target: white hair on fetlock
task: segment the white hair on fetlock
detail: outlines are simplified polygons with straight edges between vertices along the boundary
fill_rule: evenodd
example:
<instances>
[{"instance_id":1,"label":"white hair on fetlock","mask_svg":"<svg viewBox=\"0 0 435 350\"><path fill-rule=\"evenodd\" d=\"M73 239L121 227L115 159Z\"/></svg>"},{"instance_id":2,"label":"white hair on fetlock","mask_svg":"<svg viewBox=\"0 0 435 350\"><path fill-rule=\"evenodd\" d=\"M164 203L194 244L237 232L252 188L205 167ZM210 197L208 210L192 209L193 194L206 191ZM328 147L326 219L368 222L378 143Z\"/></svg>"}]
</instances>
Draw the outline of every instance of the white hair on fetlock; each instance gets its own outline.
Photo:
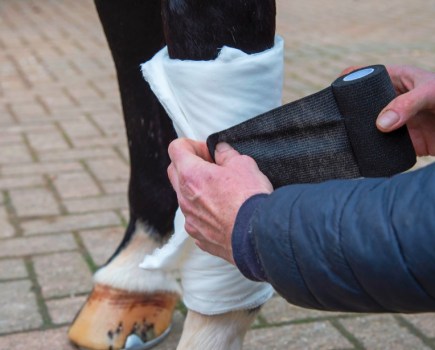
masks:
<instances>
[{"instance_id":1,"label":"white hair on fetlock","mask_svg":"<svg viewBox=\"0 0 435 350\"><path fill-rule=\"evenodd\" d=\"M181 289L176 279L176 272L157 270L148 271L138 267L146 255L151 253L160 245L150 236L151 229L142 223L137 222L135 226L135 231L133 232L130 240L116 256L114 256L108 264L100 268L94 275L94 283L109 286L113 288L124 290L131 292L155 292L159 291L170 292L181 294Z\"/></svg>"}]
</instances>

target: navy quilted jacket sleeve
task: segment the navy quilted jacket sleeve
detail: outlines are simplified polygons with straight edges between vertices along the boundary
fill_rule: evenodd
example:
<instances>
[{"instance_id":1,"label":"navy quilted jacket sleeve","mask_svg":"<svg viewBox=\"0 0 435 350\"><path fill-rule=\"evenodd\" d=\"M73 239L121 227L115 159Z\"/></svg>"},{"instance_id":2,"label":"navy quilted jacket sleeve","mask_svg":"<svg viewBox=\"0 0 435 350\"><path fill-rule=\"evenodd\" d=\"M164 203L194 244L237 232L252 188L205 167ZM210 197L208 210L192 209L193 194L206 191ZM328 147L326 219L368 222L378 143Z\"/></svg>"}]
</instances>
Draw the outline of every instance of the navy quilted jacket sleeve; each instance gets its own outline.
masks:
<instances>
[{"instance_id":1,"label":"navy quilted jacket sleeve","mask_svg":"<svg viewBox=\"0 0 435 350\"><path fill-rule=\"evenodd\" d=\"M304 307L328 310L367 312L414 312L435 311L435 163L417 171L402 174L386 179L336 180L314 185L293 185L280 188L271 194L251 197L240 209L233 232L233 250L236 264L245 276L251 279L267 281L289 302Z\"/></svg>"}]
</instances>

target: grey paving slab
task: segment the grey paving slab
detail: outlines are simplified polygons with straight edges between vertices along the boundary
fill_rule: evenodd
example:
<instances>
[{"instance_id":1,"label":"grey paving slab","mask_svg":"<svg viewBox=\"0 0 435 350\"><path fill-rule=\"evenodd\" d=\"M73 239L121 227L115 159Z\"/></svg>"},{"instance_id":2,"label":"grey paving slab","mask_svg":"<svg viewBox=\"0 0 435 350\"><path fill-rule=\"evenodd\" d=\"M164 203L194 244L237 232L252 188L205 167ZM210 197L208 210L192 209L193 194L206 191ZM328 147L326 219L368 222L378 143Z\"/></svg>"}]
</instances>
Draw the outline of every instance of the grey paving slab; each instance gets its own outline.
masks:
<instances>
[{"instance_id":1,"label":"grey paving slab","mask_svg":"<svg viewBox=\"0 0 435 350\"><path fill-rule=\"evenodd\" d=\"M287 322L292 322L305 321L315 319L336 317L349 315L345 313L331 312L325 312L317 310L306 309L292 305L287 302L282 298L278 296L274 296L261 310L261 315L267 323L272 324L277 324Z\"/></svg>"},{"instance_id":2,"label":"grey paving slab","mask_svg":"<svg viewBox=\"0 0 435 350\"><path fill-rule=\"evenodd\" d=\"M41 216L48 215L56 215L60 214L60 210L58 205L52 192L47 189L41 188L35 188L31 189L25 189L13 190L9 192L11 199L13 205L16 211L18 216L29 217Z\"/></svg>"},{"instance_id":3,"label":"grey paving slab","mask_svg":"<svg viewBox=\"0 0 435 350\"><path fill-rule=\"evenodd\" d=\"M13 334L0 337L0 349L5 350L25 350L29 349L36 350L77 350L77 348L70 344L67 339L67 327L38 331L33 331L26 333Z\"/></svg>"},{"instance_id":4,"label":"grey paving slab","mask_svg":"<svg viewBox=\"0 0 435 350\"><path fill-rule=\"evenodd\" d=\"M34 175L30 175L28 176L19 176L21 177L11 176L12 177L2 176L0 179L0 190L10 190L18 188L38 187L43 186L45 182L42 176Z\"/></svg>"},{"instance_id":5,"label":"grey paving slab","mask_svg":"<svg viewBox=\"0 0 435 350\"><path fill-rule=\"evenodd\" d=\"M0 258L23 257L63 251L73 250L77 248L73 235L69 233L58 233L60 234L25 237L21 236L2 240L0 246Z\"/></svg>"},{"instance_id":6,"label":"grey paving slab","mask_svg":"<svg viewBox=\"0 0 435 350\"><path fill-rule=\"evenodd\" d=\"M0 289L0 334L4 334L9 332L26 330L42 326L43 322L42 318L39 312L37 301L35 295L32 290L33 288L31 281L27 280L23 280L19 281L3 282Z\"/></svg>"},{"instance_id":7,"label":"grey paving slab","mask_svg":"<svg viewBox=\"0 0 435 350\"><path fill-rule=\"evenodd\" d=\"M13 236L14 235L16 230L15 229L11 223L8 217L8 215L6 209L4 205L0 205L0 238L4 238Z\"/></svg>"},{"instance_id":8,"label":"grey paving slab","mask_svg":"<svg viewBox=\"0 0 435 350\"><path fill-rule=\"evenodd\" d=\"M95 196L101 194L101 192L95 182L92 178L88 173L83 171L84 172L75 172L60 174L53 178L53 183L62 199L70 199L83 198L91 196Z\"/></svg>"},{"instance_id":9,"label":"grey paving slab","mask_svg":"<svg viewBox=\"0 0 435 350\"><path fill-rule=\"evenodd\" d=\"M243 349L250 350L261 350L266 349L271 350L290 349L288 350L311 349L349 349L353 348L352 344L342 335L328 323L319 321L314 323L265 328L252 330L248 332Z\"/></svg>"},{"instance_id":10,"label":"grey paving slab","mask_svg":"<svg viewBox=\"0 0 435 350\"><path fill-rule=\"evenodd\" d=\"M35 257L33 259L34 268L40 285L42 295L46 298L50 298L89 292L92 287L92 282L90 269L87 265L79 252L64 252Z\"/></svg>"},{"instance_id":11,"label":"grey paving slab","mask_svg":"<svg viewBox=\"0 0 435 350\"><path fill-rule=\"evenodd\" d=\"M70 324L86 300L87 296L79 296L77 297L73 296L64 298L48 300L46 303L47 307L51 320L55 325Z\"/></svg>"},{"instance_id":12,"label":"grey paving slab","mask_svg":"<svg viewBox=\"0 0 435 350\"><path fill-rule=\"evenodd\" d=\"M434 315L430 313L428 314L403 315L403 317L419 330L424 333L427 337L432 338L435 340L435 315Z\"/></svg>"},{"instance_id":13,"label":"grey paving slab","mask_svg":"<svg viewBox=\"0 0 435 350\"><path fill-rule=\"evenodd\" d=\"M65 200L64 204L66 208L69 213L86 213L98 211L114 210L119 209L124 209L128 207L127 197L126 199L125 193L121 194L107 195L102 196L86 198Z\"/></svg>"},{"instance_id":14,"label":"grey paving slab","mask_svg":"<svg viewBox=\"0 0 435 350\"><path fill-rule=\"evenodd\" d=\"M3 260L0 260L0 280L4 280L19 279L28 277L27 269L26 269L24 261L21 259L7 259Z\"/></svg>"},{"instance_id":15,"label":"grey paving slab","mask_svg":"<svg viewBox=\"0 0 435 350\"><path fill-rule=\"evenodd\" d=\"M11 143L7 145L2 146L2 151L0 154L0 164L3 163L9 164L14 163L23 163L31 161L32 159L31 155L27 148L24 144Z\"/></svg>"},{"instance_id":16,"label":"grey paving slab","mask_svg":"<svg viewBox=\"0 0 435 350\"><path fill-rule=\"evenodd\" d=\"M353 319L349 319L340 321L346 329L358 339L367 349L389 349L393 350L420 349L431 349L421 341L422 340L413 335L410 331L402 326L390 315L377 316L361 317Z\"/></svg>"},{"instance_id":17,"label":"grey paving slab","mask_svg":"<svg viewBox=\"0 0 435 350\"><path fill-rule=\"evenodd\" d=\"M91 230L84 230L79 233L84 245L87 249L94 262L99 266L103 265L111 256L120 243L123 237L125 230L123 227L110 227L108 228L99 229ZM105 244L100 244L103 240Z\"/></svg>"},{"instance_id":18,"label":"grey paving slab","mask_svg":"<svg viewBox=\"0 0 435 350\"><path fill-rule=\"evenodd\" d=\"M62 232L74 230L86 229L116 225L120 225L120 220L116 213L109 211L110 212L105 212L89 214L73 215L59 216L47 218L40 218L33 220L29 220L22 223L22 226L25 234L38 234Z\"/></svg>"}]
</instances>

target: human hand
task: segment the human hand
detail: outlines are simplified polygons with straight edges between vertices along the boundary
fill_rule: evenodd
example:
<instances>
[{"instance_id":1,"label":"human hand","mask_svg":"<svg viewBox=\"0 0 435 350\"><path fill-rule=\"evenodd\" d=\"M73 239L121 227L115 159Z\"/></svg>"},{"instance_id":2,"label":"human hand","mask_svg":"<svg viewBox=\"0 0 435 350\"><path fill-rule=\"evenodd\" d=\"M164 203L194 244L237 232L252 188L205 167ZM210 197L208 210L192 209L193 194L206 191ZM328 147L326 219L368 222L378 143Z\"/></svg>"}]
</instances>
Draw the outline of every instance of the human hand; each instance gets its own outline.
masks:
<instances>
[{"instance_id":1,"label":"human hand","mask_svg":"<svg viewBox=\"0 0 435 350\"><path fill-rule=\"evenodd\" d=\"M435 155L435 73L430 72L425 70L410 66L386 66L398 96L385 107L378 116L376 124L379 130L383 132L390 132L406 124L416 152L417 156ZM359 67L348 67L342 74L346 74Z\"/></svg>"},{"instance_id":2,"label":"human hand","mask_svg":"<svg viewBox=\"0 0 435 350\"><path fill-rule=\"evenodd\" d=\"M221 257L234 265L231 242L232 231L238 210L245 200L255 194L272 192L273 188L266 176L261 172L253 159L247 156L241 155L228 144L222 143L217 145L215 155L216 164L212 163L205 143L186 139L177 139L170 144L168 152L172 162L168 168L168 176L177 194L178 201L185 218L185 228L188 234L192 236L199 248L212 254Z\"/></svg>"}]
</instances>

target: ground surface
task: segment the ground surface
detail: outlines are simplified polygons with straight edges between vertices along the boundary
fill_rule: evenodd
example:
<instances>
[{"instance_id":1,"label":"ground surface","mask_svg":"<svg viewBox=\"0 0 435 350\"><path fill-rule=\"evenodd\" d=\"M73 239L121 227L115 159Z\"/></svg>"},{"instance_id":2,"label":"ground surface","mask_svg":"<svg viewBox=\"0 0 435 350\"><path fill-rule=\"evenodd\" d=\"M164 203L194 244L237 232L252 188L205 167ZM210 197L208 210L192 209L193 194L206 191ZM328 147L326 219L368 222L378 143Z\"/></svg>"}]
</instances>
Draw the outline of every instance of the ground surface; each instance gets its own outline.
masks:
<instances>
[{"instance_id":1,"label":"ground surface","mask_svg":"<svg viewBox=\"0 0 435 350\"><path fill-rule=\"evenodd\" d=\"M66 339L66 329L91 288L92 271L106 260L122 237L127 215L126 191L128 172L128 157L113 64L91 0L1 0L0 5L0 350L72 350ZM286 62L285 103L327 86L347 66L356 64L393 63L408 63L435 70L435 0L362 1L314 0L299 1L279 0L278 5L278 31L286 40ZM360 315L309 311L287 305L281 298L275 297L265 307L246 340L245 350L285 349L435 349L435 315ZM182 325L183 315L177 312L174 332L158 350L174 349Z\"/></svg>"}]
</instances>

